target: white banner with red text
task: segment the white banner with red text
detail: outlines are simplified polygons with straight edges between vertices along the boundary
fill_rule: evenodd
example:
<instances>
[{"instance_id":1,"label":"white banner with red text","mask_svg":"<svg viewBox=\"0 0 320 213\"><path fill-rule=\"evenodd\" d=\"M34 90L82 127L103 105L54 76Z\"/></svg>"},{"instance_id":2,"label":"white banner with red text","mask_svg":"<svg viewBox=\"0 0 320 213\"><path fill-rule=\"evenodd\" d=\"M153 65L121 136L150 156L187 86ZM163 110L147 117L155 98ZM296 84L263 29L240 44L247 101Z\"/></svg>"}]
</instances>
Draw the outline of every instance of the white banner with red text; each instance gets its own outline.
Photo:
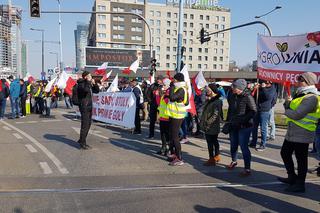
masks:
<instances>
[{"instance_id":1,"label":"white banner with red text","mask_svg":"<svg viewBox=\"0 0 320 213\"><path fill-rule=\"evenodd\" d=\"M114 125L121 126L127 128L133 128L135 127L134 123L136 110L136 98L132 92L101 92L97 94L93 94L93 100L92 119L98 121L109 124ZM80 116L80 111L76 113Z\"/></svg>"},{"instance_id":2,"label":"white banner with red text","mask_svg":"<svg viewBox=\"0 0 320 213\"><path fill-rule=\"evenodd\" d=\"M258 77L260 79L268 80L279 83L289 82L293 83L297 82L297 76L304 72L314 72L318 77L318 86L320 83L320 32L315 32L301 35L289 36L268 36L258 35L257 55Z\"/></svg>"}]
</instances>

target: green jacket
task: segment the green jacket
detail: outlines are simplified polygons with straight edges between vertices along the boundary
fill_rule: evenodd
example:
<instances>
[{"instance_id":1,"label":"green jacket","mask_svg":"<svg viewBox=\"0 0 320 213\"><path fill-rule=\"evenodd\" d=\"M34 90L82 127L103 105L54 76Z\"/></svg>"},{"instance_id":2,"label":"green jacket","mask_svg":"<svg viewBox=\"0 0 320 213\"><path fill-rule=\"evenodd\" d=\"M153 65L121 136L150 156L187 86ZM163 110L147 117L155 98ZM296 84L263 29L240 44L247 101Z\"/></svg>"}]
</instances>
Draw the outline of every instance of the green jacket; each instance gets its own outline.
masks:
<instances>
[{"instance_id":1,"label":"green jacket","mask_svg":"<svg viewBox=\"0 0 320 213\"><path fill-rule=\"evenodd\" d=\"M219 98L220 97L216 97L206 101L204 107L203 105L203 109L200 122L200 127L202 131L206 134L211 135L218 135L220 131L221 114L222 102Z\"/></svg>"}]
</instances>

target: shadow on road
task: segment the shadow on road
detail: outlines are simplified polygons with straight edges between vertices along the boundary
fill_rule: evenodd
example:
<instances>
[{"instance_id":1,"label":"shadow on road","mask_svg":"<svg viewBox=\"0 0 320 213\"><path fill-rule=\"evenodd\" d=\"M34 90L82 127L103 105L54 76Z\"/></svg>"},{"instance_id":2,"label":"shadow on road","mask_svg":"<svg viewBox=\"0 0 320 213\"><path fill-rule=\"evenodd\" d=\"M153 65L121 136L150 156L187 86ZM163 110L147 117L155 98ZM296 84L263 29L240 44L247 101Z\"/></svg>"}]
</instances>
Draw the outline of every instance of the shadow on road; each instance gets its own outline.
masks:
<instances>
[{"instance_id":1,"label":"shadow on road","mask_svg":"<svg viewBox=\"0 0 320 213\"><path fill-rule=\"evenodd\" d=\"M194 208L195 211L201 213L241 213L241 212L228 208L210 208L200 205L196 205Z\"/></svg>"},{"instance_id":2,"label":"shadow on road","mask_svg":"<svg viewBox=\"0 0 320 213\"><path fill-rule=\"evenodd\" d=\"M77 144L77 142L70 139L66 138L66 135L61 135L49 134L45 134L43 137L48 140L56 141L62 143L66 144L74 148L79 149L80 149L80 146L78 142Z\"/></svg>"}]
</instances>

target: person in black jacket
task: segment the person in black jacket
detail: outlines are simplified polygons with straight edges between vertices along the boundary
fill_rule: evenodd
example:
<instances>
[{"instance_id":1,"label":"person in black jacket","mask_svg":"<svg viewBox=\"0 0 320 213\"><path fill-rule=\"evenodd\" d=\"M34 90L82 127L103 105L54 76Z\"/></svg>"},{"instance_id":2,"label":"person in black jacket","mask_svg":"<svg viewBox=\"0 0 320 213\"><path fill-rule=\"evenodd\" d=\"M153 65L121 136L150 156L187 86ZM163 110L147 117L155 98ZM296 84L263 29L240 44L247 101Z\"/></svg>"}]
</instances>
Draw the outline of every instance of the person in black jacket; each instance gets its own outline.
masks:
<instances>
[{"instance_id":1,"label":"person in black jacket","mask_svg":"<svg viewBox=\"0 0 320 213\"><path fill-rule=\"evenodd\" d=\"M25 117L26 115L26 108L27 92L27 86L23 79L20 79L20 100L22 115L22 117Z\"/></svg>"},{"instance_id":2,"label":"person in black jacket","mask_svg":"<svg viewBox=\"0 0 320 213\"><path fill-rule=\"evenodd\" d=\"M228 116L227 120L231 125L230 137L232 162L226 167L229 169L233 169L237 164L237 158L238 146L240 145L245 165L245 170L239 174L242 176L247 176L251 174L251 153L248 146L249 142L250 135L252 131L253 123L253 119L257 111L256 105L254 99L251 95L249 91L247 91L247 82L243 79L238 79L232 83L232 88L233 96L229 97L228 102L230 103L228 111Z\"/></svg>"},{"instance_id":3,"label":"person in black jacket","mask_svg":"<svg viewBox=\"0 0 320 213\"><path fill-rule=\"evenodd\" d=\"M143 104L143 100L141 88L138 86L137 81L138 80L135 79L131 80L130 85L134 94L136 98L136 105L135 122L135 128L133 133L136 134L141 134L141 122L140 113L141 105Z\"/></svg>"},{"instance_id":4,"label":"person in black jacket","mask_svg":"<svg viewBox=\"0 0 320 213\"><path fill-rule=\"evenodd\" d=\"M99 88L97 84L95 82L91 75L89 71L84 71L82 74L82 79L77 80L78 86L78 90L79 108L81 115L81 125L80 138L78 142L80 144L80 148L85 150L91 148L86 142L86 138L88 134L91 125L92 119L92 93L99 93Z\"/></svg>"}]
</instances>

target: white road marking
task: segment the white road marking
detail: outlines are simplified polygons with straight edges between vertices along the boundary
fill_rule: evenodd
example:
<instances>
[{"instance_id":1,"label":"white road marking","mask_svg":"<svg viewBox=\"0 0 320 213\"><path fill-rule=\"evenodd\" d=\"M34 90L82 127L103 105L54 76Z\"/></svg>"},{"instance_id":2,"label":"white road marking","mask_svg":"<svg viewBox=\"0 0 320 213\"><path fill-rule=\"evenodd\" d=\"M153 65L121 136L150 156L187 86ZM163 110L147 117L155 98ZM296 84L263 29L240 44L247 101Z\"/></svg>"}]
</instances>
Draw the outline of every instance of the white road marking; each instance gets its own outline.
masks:
<instances>
[{"instance_id":1,"label":"white road marking","mask_svg":"<svg viewBox=\"0 0 320 213\"><path fill-rule=\"evenodd\" d=\"M63 174L69 174L69 172L63 165L59 159L44 146L40 143L34 138L28 134L10 124L4 121L0 121L4 124L8 126L18 132L24 136L29 140L42 151L46 154L51 161L55 164L59 171Z\"/></svg>"},{"instance_id":2,"label":"white road marking","mask_svg":"<svg viewBox=\"0 0 320 213\"><path fill-rule=\"evenodd\" d=\"M52 174L52 171L47 162L41 162L39 163L41 168L42 169L44 174Z\"/></svg>"},{"instance_id":3,"label":"white road marking","mask_svg":"<svg viewBox=\"0 0 320 213\"><path fill-rule=\"evenodd\" d=\"M42 123L40 122L44 123L57 122L63 121L61 120L57 120L59 119L55 120L49 120L35 121L28 121L14 122L17 124L29 124Z\"/></svg>"},{"instance_id":4,"label":"white road marking","mask_svg":"<svg viewBox=\"0 0 320 213\"><path fill-rule=\"evenodd\" d=\"M12 129L7 126L3 126L3 130L4 129L8 131L11 131Z\"/></svg>"},{"instance_id":5,"label":"white road marking","mask_svg":"<svg viewBox=\"0 0 320 213\"><path fill-rule=\"evenodd\" d=\"M57 119L55 120L42 120L41 122L46 123L55 122L59 122L63 120L59 120Z\"/></svg>"},{"instance_id":6,"label":"white road marking","mask_svg":"<svg viewBox=\"0 0 320 213\"><path fill-rule=\"evenodd\" d=\"M30 144L26 144L25 146L31 153L35 153L38 151Z\"/></svg>"},{"instance_id":7,"label":"white road marking","mask_svg":"<svg viewBox=\"0 0 320 213\"><path fill-rule=\"evenodd\" d=\"M60 188L34 189L17 190L13 189L0 189L0 194L14 194L37 193L44 193L42 192L51 193L81 193L104 192L110 192L133 191L146 191L163 190L200 189L224 188L235 188L254 187L265 186L280 185L284 184L280 182L267 182L243 184L233 184L226 182L217 182L219 183L187 184L175 184L147 186L127 187L102 187L94 188L96 187L88 188L64 188L58 189ZM306 183L320 184L320 180L316 179L309 179L311 180L306 180Z\"/></svg>"},{"instance_id":8,"label":"white road marking","mask_svg":"<svg viewBox=\"0 0 320 213\"><path fill-rule=\"evenodd\" d=\"M23 139L18 133L13 133L13 137L14 136L18 139L20 140Z\"/></svg>"}]
</instances>

